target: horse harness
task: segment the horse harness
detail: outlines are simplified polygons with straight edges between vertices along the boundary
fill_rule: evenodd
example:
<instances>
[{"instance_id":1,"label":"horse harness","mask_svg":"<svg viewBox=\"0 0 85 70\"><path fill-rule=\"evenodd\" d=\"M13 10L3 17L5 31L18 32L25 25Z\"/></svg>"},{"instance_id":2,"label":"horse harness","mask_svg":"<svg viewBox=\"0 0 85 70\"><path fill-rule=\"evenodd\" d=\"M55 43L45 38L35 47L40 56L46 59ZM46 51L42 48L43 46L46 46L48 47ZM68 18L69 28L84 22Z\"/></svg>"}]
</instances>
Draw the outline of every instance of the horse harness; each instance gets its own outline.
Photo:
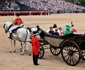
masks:
<instances>
[{"instance_id":1,"label":"horse harness","mask_svg":"<svg viewBox=\"0 0 85 70\"><path fill-rule=\"evenodd\" d=\"M21 26L17 27L17 28L12 30L12 33L16 33L17 30L23 27L24 26L19 27ZM12 24L11 24L8 29L9 32L9 29L14 25ZM26 30L27 34L25 40L26 41L28 33L26 28ZM11 36L14 38L15 38L13 35ZM21 42L20 39L19 41Z\"/></svg>"}]
</instances>

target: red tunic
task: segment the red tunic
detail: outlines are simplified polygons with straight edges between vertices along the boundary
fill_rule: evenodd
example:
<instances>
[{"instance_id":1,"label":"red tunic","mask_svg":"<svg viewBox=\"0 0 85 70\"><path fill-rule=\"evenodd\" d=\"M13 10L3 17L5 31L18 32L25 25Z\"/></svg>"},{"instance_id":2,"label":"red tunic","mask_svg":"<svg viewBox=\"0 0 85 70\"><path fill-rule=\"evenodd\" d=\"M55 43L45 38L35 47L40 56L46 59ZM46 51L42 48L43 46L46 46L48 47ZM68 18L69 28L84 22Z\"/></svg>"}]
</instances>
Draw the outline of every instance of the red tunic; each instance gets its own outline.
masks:
<instances>
[{"instance_id":1,"label":"red tunic","mask_svg":"<svg viewBox=\"0 0 85 70\"><path fill-rule=\"evenodd\" d=\"M16 18L15 21L15 25L19 25L22 24L22 19L20 18Z\"/></svg>"},{"instance_id":2,"label":"red tunic","mask_svg":"<svg viewBox=\"0 0 85 70\"><path fill-rule=\"evenodd\" d=\"M36 37L32 37L32 42L31 40L32 47L32 51L34 55L38 55L38 49L40 48L39 39Z\"/></svg>"}]
</instances>

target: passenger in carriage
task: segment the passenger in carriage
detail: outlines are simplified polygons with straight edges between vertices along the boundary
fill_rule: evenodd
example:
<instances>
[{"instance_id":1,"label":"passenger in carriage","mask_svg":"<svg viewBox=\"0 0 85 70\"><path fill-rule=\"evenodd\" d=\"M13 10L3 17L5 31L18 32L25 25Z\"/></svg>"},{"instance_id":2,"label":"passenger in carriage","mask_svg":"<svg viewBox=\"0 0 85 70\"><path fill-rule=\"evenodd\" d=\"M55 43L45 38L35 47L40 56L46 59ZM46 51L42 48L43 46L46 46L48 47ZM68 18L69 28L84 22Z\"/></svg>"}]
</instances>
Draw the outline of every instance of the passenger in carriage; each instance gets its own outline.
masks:
<instances>
[{"instance_id":1,"label":"passenger in carriage","mask_svg":"<svg viewBox=\"0 0 85 70\"><path fill-rule=\"evenodd\" d=\"M54 35L59 36L58 29L55 29Z\"/></svg>"},{"instance_id":2,"label":"passenger in carriage","mask_svg":"<svg viewBox=\"0 0 85 70\"><path fill-rule=\"evenodd\" d=\"M49 32L50 34L54 35L53 27L51 25Z\"/></svg>"},{"instance_id":3,"label":"passenger in carriage","mask_svg":"<svg viewBox=\"0 0 85 70\"><path fill-rule=\"evenodd\" d=\"M76 33L77 31L74 26L73 22L71 22L71 27L72 33Z\"/></svg>"},{"instance_id":4,"label":"passenger in carriage","mask_svg":"<svg viewBox=\"0 0 85 70\"><path fill-rule=\"evenodd\" d=\"M53 26L53 30L54 32L57 27L57 25L55 23Z\"/></svg>"},{"instance_id":5,"label":"passenger in carriage","mask_svg":"<svg viewBox=\"0 0 85 70\"><path fill-rule=\"evenodd\" d=\"M71 30L71 26L70 25L66 25L63 27L67 30L64 31L64 35L71 34L72 32Z\"/></svg>"},{"instance_id":6,"label":"passenger in carriage","mask_svg":"<svg viewBox=\"0 0 85 70\"><path fill-rule=\"evenodd\" d=\"M60 28L59 26L58 31L59 35L62 36L64 32L61 26Z\"/></svg>"},{"instance_id":7,"label":"passenger in carriage","mask_svg":"<svg viewBox=\"0 0 85 70\"><path fill-rule=\"evenodd\" d=\"M22 19L19 17L19 14L16 14L16 19L14 19L13 24L12 22L13 27L9 29L9 38L12 39L12 34L15 29L19 28L24 26L23 23Z\"/></svg>"}]
</instances>

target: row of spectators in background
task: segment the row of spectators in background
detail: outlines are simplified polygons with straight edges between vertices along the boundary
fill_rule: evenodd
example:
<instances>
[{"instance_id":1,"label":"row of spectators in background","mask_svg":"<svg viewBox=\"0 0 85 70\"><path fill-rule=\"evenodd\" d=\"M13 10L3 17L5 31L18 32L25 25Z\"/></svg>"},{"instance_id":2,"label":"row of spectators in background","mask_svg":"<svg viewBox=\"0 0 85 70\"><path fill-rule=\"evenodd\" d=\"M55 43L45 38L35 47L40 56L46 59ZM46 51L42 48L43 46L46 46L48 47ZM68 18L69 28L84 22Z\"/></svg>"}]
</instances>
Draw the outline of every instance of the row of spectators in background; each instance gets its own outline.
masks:
<instances>
[{"instance_id":1,"label":"row of spectators in background","mask_svg":"<svg viewBox=\"0 0 85 70\"><path fill-rule=\"evenodd\" d=\"M51 12L56 11L54 12L59 12L59 11L68 13L69 11L70 13L76 11L76 10L80 11L85 8L85 7L84 7L67 2L63 1L65 0L21 0L20 3L25 4L25 5L33 7L37 9L38 10L49 10Z\"/></svg>"},{"instance_id":2,"label":"row of spectators in background","mask_svg":"<svg viewBox=\"0 0 85 70\"><path fill-rule=\"evenodd\" d=\"M0 3L0 10L20 10L20 7L14 2L16 1L10 0L10 2L6 1L4 3Z\"/></svg>"},{"instance_id":3,"label":"row of spectators in background","mask_svg":"<svg viewBox=\"0 0 85 70\"><path fill-rule=\"evenodd\" d=\"M24 5L32 7L38 10L48 10L50 12L61 12L59 11L66 13L64 12L68 13L71 12L69 13L76 11L76 10L81 11L83 9L85 9L85 7L80 6L67 2L66 2L63 0L20 0L19 3L24 4ZM11 0L11 2L7 2L6 0L3 4L0 4L0 10L20 10L20 6L19 5L15 3L16 2Z\"/></svg>"}]
</instances>

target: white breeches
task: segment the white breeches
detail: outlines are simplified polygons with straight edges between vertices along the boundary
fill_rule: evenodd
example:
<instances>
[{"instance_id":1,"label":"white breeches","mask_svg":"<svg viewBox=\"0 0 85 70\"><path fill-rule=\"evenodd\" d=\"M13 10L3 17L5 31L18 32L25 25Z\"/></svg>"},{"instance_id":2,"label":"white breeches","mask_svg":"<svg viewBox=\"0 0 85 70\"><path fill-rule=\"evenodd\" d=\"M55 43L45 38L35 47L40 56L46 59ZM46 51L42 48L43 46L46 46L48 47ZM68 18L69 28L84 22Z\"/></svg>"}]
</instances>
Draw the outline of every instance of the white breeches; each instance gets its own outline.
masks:
<instances>
[{"instance_id":1,"label":"white breeches","mask_svg":"<svg viewBox=\"0 0 85 70\"><path fill-rule=\"evenodd\" d=\"M12 33L12 30L16 29L16 28L20 26L15 26L17 25L13 26L9 29L9 33Z\"/></svg>"},{"instance_id":2,"label":"white breeches","mask_svg":"<svg viewBox=\"0 0 85 70\"><path fill-rule=\"evenodd\" d=\"M23 27L25 25L22 24L20 25L16 25L12 26L9 30L9 33L12 33L12 29L13 30L19 27Z\"/></svg>"}]
</instances>

